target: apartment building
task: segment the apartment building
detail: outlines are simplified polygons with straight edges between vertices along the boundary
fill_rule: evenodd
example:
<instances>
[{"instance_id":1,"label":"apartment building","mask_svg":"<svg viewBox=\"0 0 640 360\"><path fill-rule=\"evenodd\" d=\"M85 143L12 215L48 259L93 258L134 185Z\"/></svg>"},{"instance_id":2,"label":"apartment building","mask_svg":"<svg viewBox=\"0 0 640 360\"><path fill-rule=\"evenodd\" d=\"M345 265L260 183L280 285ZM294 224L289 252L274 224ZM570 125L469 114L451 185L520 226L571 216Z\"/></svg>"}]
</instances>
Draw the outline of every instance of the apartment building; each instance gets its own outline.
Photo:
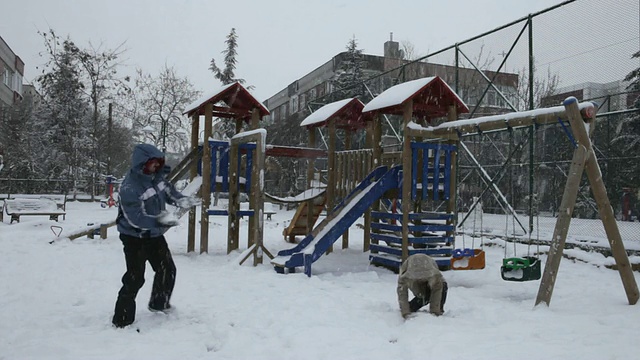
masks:
<instances>
[{"instance_id":1,"label":"apartment building","mask_svg":"<svg viewBox=\"0 0 640 360\"><path fill-rule=\"evenodd\" d=\"M24 63L19 56L14 53L4 39L0 35L0 106L5 107L10 107L23 98L23 87Z\"/></svg>"},{"instance_id":2,"label":"apartment building","mask_svg":"<svg viewBox=\"0 0 640 360\"><path fill-rule=\"evenodd\" d=\"M398 42L391 39L384 43L384 56L362 54L364 65L363 73L365 79L376 78L367 82L364 90L369 98L374 97L390 87L396 85L397 79L401 78L407 81L430 76L439 76L453 88L457 72L459 88L458 94L471 108L477 104L487 84L486 80L474 69L424 62L411 62L403 59L404 55ZM271 113L269 120L276 122L295 122L303 120L310 112L309 104L317 105L339 100L324 97L333 91L343 60L348 56L348 52L342 52L292 83L266 100L264 104ZM504 99L491 87L485 95L474 116L502 113L511 111ZM494 84L509 100L512 104L516 104L516 94L518 86L518 74L485 72L488 79L495 76ZM401 69L397 68L406 65Z\"/></svg>"},{"instance_id":3,"label":"apartment building","mask_svg":"<svg viewBox=\"0 0 640 360\"><path fill-rule=\"evenodd\" d=\"M556 90L554 95L546 97L541 100L542 106L546 107L559 105L568 97L572 96L581 101L593 101L602 106L601 111L606 112L624 110L634 108L640 99L640 92L630 92L627 90L628 82L618 80L607 83L603 83L587 82L560 88Z\"/></svg>"}]
</instances>

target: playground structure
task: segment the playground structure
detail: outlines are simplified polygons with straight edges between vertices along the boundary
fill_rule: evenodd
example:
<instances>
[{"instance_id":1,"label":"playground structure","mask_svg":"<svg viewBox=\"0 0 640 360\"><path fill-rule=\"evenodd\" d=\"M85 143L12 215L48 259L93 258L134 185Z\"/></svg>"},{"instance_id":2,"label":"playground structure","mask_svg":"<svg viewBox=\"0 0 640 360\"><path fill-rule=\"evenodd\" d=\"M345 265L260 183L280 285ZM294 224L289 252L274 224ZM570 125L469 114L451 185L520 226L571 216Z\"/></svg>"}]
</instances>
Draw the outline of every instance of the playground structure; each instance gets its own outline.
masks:
<instances>
[{"instance_id":1,"label":"playground structure","mask_svg":"<svg viewBox=\"0 0 640 360\"><path fill-rule=\"evenodd\" d=\"M330 252L334 243L361 215L365 218L364 251L371 251L370 262L396 269L410 254L425 253L433 256L442 268L451 268L452 259L479 260L453 269L483 269L484 258L481 249L454 249L456 214L456 157L461 138L472 134L568 122L578 143L570 178L566 185L559 217L537 302L549 302L561 255L575 199L577 173L585 163L620 274L630 303L636 304L638 292L622 242L615 235L617 228L601 182L597 181L597 164L589 146L589 135L584 124L593 122L595 111L593 104L567 100L564 106L456 121L458 114L469 111L466 106L444 81L437 77L411 81L392 87L375 98L358 113L359 101L352 99L326 105L314 121L303 122L302 126L327 126L329 130L328 152L313 149L315 142L311 131L309 148L265 146L266 133L258 128L258 119L267 111L239 84L233 84L195 103L185 111L192 119L192 150L188 167L192 179L198 174L197 153L202 152L200 172L203 176L201 193L203 198L200 251L208 251L208 215L228 215L228 252L238 249L239 216L250 215L247 259L253 253L255 265L262 262L262 253L272 257L262 244L263 176L265 156L291 156L293 151L300 157L315 158L327 155L327 217L293 248L281 251L270 261L278 272L293 272L298 267L303 267L306 274L311 275L311 265L324 254ZM250 122L251 130L233 137L229 146L219 152L228 154L228 172L229 210L225 213L213 213L208 209L212 187L225 186L225 180L218 181L218 173L224 175L223 161L212 161L215 145L208 140L198 149L198 117L205 115L205 140L210 137L213 114L219 117L227 116L236 119L236 130L241 131L243 121ZM403 119L403 133L402 152L384 154L381 145L380 118L385 114L401 115ZM335 130L341 126L350 130L367 129L368 149L339 153L333 147ZM504 271L521 270L531 265L523 258L503 263ZM237 194L241 191L247 192L250 200L249 210L239 210ZM195 217L194 212L189 219L189 251L194 251ZM363 165L356 171L345 171L353 167L337 164L356 160ZM428 127L433 119L445 117L448 121ZM348 238L343 237L343 246L348 246ZM444 204L445 211L434 211ZM239 177L244 166L244 178ZM313 171L310 160L309 175Z\"/></svg>"}]
</instances>

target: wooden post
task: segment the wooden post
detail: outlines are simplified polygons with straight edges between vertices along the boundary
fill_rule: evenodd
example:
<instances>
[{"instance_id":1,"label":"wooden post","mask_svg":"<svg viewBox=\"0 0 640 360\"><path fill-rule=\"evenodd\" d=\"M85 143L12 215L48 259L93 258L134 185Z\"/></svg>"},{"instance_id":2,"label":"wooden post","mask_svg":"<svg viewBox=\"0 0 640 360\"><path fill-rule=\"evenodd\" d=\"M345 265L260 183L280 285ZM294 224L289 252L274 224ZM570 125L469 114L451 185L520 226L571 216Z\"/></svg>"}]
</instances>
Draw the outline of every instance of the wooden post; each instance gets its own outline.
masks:
<instances>
[{"instance_id":1,"label":"wooden post","mask_svg":"<svg viewBox=\"0 0 640 360\"><path fill-rule=\"evenodd\" d=\"M102 239L106 239L107 237L107 230L109 225L107 224L101 224L100 227L100 238Z\"/></svg>"},{"instance_id":2,"label":"wooden post","mask_svg":"<svg viewBox=\"0 0 640 360\"><path fill-rule=\"evenodd\" d=\"M453 225L453 231L447 232L447 236L451 236L454 237L454 247L455 245L455 227L457 224L457 209L456 205L457 197L457 150L455 151L451 151L450 162L449 196L449 200L447 204L447 213L454 215L451 219L446 221L448 225ZM449 105L448 117L447 121L455 121L457 118L456 104ZM445 143L452 146L458 146L458 141L454 140L449 140Z\"/></svg>"},{"instance_id":3,"label":"wooden post","mask_svg":"<svg viewBox=\"0 0 640 360\"><path fill-rule=\"evenodd\" d=\"M235 134L238 134L242 132L243 120L241 119L236 119L235 122Z\"/></svg>"},{"instance_id":4,"label":"wooden post","mask_svg":"<svg viewBox=\"0 0 640 360\"><path fill-rule=\"evenodd\" d=\"M250 126L251 130L256 130L260 122L260 111L258 108L254 108L251 112L251 121ZM251 247L254 243L254 234L256 233L256 229L254 229L255 223L249 219L249 229L247 235L247 247ZM259 215L256 210L257 206L256 201L257 197L247 189L245 183L245 190L249 196L249 209L254 210L254 217ZM251 191L253 191L253 185L258 182L258 178L254 176L251 176ZM251 169L252 174L255 175L254 171L256 163L259 160L254 157ZM260 192L256 195L260 195L263 202L265 201L262 197L262 192Z\"/></svg>"},{"instance_id":5,"label":"wooden post","mask_svg":"<svg viewBox=\"0 0 640 360\"><path fill-rule=\"evenodd\" d=\"M195 252L195 236L196 214L196 207L189 208L188 223L187 252ZM192 116L191 123L191 152L197 152L199 131L199 116L197 113ZM189 175L190 183L197 175L197 157L193 159L192 164L189 170ZM209 189L205 192L201 187L201 198L203 194L209 193Z\"/></svg>"},{"instance_id":6,"label":"wooden post","mask_svg":"<svg viewBox=\"0 0 640 360\"><path fill-rule=\"evenodd\" d=\"M381 124L380 119L381 115L379 113L375 113L372 120L367 128L368 134L367 138L368 148L372 148L372 153L369 166L370 172L382 164ZM372 220L371 211L379 211L380 207L380 201L376 200L371 208L366 211L364 216L365 228L363 251L369 251L371 242L371 224ZM377 240L372 241L377 244Z\"/></svg>"},{"instance_id":7,"label":"wooden post","mask_svg":"<svg viewBox=\"0 0 640 360\"><path fill-rule=\"evenodd\" d=\"M568 98L564 103L574 136L586 148L589 153L585 163L586 172L594 198L597 204L599 212L618 270L620 276L630 305L636 304L640 296L633 272L615 219L615 215L611 206L602 177L601 171L597 161L597 156L593 150L589 135L585 127L577 102L576 98ZM595 128L595 112L589 126Z\"/></svg>"},{"instance_id":8,"label":"wooden post","mask_svg":"<svg viewBox=\"0 0 640 360\"><path fill-rule=\"evenodd\" d=\"M351 188L351 181L353 178L351 177L355 169L351 166L346 165L343 172L343 177L342 181L345 185L345 189L343 197L347 196L348 193ZM350 130L345 130L345 151L351 150L352 144L351 137L352 139L352 134ZM347 249L349 246L349 228L342 234L342 249ZM350 157L346 157L347 160L350 160ZM351 163L348 161L344 161L348 164Z\"/></svg>"},{"instance_id":9,"label":"wooden post","mask_svg":"<svg viewBox=\"0 0 640 360\"><path fill-rule=\"evenodd\" d=\"M200 240L200 253L204 253L208 252L208 243L209 217L207 212L210 206L211 182L211 150L209 144L209 138L212 132L213 110L213 104L207 103L205 105L204 136L202 160L202 181L201 196L202 200L200 225L201 229Z\"/></svg>"},{"instance_id":10,"label":"wooden post","mask_svg":"<svg viewBox=\"0 0 640 360\"><path fill-rule=\"evenodd\" d=\"M255 244L256 247L262 247L263 239L264 202L263 198L264 190L263 186L264 156L264 144L261 136L257 136L256 143L256 148L253 159L252 166L252 179L250 195L252 202L252 208L254 211L254 215L250 218L249 237L249 244ZM261 250L254 253L254 266L262 262L263 258Z\"/></svg>"},{"instance_id":11,"label":"wooden post","mask_svg":"<svg viewBox=\"0 0 640 360\"><path fill-rule=\"evenodd\" d=\"M313 229L313 225L311 221L314 216L314 207L313 200L309 200L306 202L307 218L307 234L311 233ZM315 163L315 159L311 157L308 161L307 176L307 189L311 188L314 175ZM310 127L308 128L309 136L309 141L308 145L311 149L316 147L316 139L315 128Z\"/></svg>"},{"instance_id":12,"label":"wooden post","mask_svg":"<svg viewBox=\"0 0 640 360\"><path fill-rule=\"evenodd\" d=\"M584 153L583 169L573 163L571 170L575 170L576 174L571 173L566 185L555 231L553 241L536 301L536 305L543 302L549 305L557 272L562 254L571 217L571 213L576 199L580 180L584 168L586 172L607 236L630 305L636 304L640 295L619 231L605 188L595 152L593 150L590 138L583 121L576 99L572 97L564 101L566 115L570 122L573 134L578 143L578 147L574 154L574 162L580 162L580 153ZM595 113L590 119L590 127L596 126L593 121Z\"/></svg>"},{"instance_id":13,"label":"wooden post","mask_svg":"<svg viewBox=\"0 0 640 360\"><path fill-rule=\"evenodd\" d=\"M253 108L252 113L250 128L251 130L255 130L259 128L260 114L260 112L258 108Z\"/></svg>"},{"instance_id":14,"label":"wooden post","mask_svg":"<svg viewBox=\"0 0 640 360\"><path fill-rule=\"evenodd\" d=\"M335 159L336 155L336 128L335 119L329 119L328 124L329 129L328 158L328 181L326 193L327 197L327 217L331 214L335 205L335 191L337 182L336 175ZM333 245L328 247L326 254L333 252Z\"/></svg>"},{"instance_id":15,"label":"wooden post","mask_svg":"<svg viewBox=\"0 0 640 360\"><path fill-rule=\"evenodd\" d=\"M365 211L364 216L364 231L363 248L363 252L370 251L371 235L371 214L372 208L370 208ZM373 149L373 123L377 117L372 121L368 123L366 129L366 143L364 147ZM373 207L375 207L375 201Z\"/></svg>"},{"instance_id":16,"label":"wooden post","mask_svg":"<svg viewBox=\"0 0 640 360\"><path fill-rule=\"evenodd\" d=\"M563 252L569 227L579 188L582 177L587 149L583 146L579 146L574 152L559 210L557 219L553 234L552 241L548 255L536 300L536 305L543 302L549 305Z\"/></svg>"},{"instance_id":17,"label":"wooden post","mask_svg":"<svg viewBox=\"0 0 640 360\"><path fill-rule=\"evenodd\" d=\"M228 213L228 229L227 250L227 254L239 248L239 217L237 214L239 207L238 182L239 174L238 159L240 155L238 143L232 140L230 145L229 154L229 168Z\"/></svg>"},{"instance_id":18,"label":"wooden post","mask_svg":"<svg viewBox=\"0 0 640 360\"><path fill-rule=\"evenodd\" d=\"M412 159L411 144L411 138L408 133L408 125L412 118L413 104L413 100L408 100L405 104L403 110L403 127L404 131L403 142L403 149L402 153L403 159L402 174L403 172L402 197L402 261L404 262L408 257L409 216L412 201L411 196L411 163Z\"/></svg>"},{"instance_id":19,"label":"wooden post","mask_svg":"<svg viewBox=\"0 0 640 360\"><path fill-rule=\"evenodd\" d=\"M256 149L254 155L254 161L252 165L252 178L256 179L251 183L251 196L254 197L254 215L250 219L252 232L249 234L252 245L252 249L240 262L241 265L251 255L253 255L253 265L262 264L263 260L263 254L267 254L271 259L273 257L270 252L263 245L263 223L264 204L263 200L264 186L263 177L265 153L265 145L262 133L255 133L243 138L234 138L231 142L231 149L230 157L237 159L239 155L238 152L240 143L255 141L256 145ZM232 180L232 182L237 184L237 180Z\"/></svg>"}]
</instances>

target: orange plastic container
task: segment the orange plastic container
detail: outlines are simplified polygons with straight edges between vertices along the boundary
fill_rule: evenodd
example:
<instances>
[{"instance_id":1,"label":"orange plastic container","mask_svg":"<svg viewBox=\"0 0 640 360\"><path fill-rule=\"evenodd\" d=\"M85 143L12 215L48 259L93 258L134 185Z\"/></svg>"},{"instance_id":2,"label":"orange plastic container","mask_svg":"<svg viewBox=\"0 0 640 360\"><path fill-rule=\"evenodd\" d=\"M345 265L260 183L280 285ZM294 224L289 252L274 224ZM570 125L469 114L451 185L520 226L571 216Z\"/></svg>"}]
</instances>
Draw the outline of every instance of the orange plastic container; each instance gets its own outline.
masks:
<instances>
[{"instance_id":1,"label":"orange plastic container","mask_svg":"<svg viewBox=\"0 0 640 360\"><path fill-rule=\"evenodd\" d=\"M451 260L451 270L479 270L485 268L485 252L481 249L465 249L458 251L461 249L456 249Z\"/></svg>"}]
</instances>

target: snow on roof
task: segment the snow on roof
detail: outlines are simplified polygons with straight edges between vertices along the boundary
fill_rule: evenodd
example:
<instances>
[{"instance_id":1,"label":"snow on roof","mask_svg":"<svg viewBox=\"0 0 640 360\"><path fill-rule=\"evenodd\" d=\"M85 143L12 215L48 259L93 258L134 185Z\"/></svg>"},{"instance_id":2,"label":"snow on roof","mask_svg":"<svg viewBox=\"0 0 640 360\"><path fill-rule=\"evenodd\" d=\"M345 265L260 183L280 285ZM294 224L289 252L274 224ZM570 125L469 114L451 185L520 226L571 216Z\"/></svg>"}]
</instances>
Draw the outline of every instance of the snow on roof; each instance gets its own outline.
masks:
<instances>
[{"instance_id":1,"label":"snow on roof","mask_svg":"<svg viewBox=\"0 0 640 360\"><path fill-rule=\"evenodd\" d=\"M198 108L205 103L210 99L221 93L237 83L238 82L235 82L230 84L222 86L222 87L214 91L212 91L206 94L190 104L184 109L183 114L189 113L190 112Z\"/></svg>"},{"instance_id":2,"label":"snow on roof","mask_svg":"<svg viewBox=\"0 0 640 360\"><path fill-rule=\"evenodd\" d=\"M394 86L386 90L369 102L363 109L363 113L401 104L425 86L435 79L435 77L427 77L402 83Z\"/></svg>"},{"instance_id":3,"label":"snow on roof","mask_svg":"<svg viewBox=\"0 0 640 360\"><path fill-rule=\"evenodd\" d=\"M301 122L300 126L309 126L314 124L321 123L325 121L333 115L340 110L351 101L354 99L352 98L342 100L327 104L323 106L311 114Z\"/></svg>"},{"instance_id":4,"label":"snow on roof","mask_svg":"<svg viewBox=\"0 0 640 360\"><path fill-rule=\"evenodd\" d=\"M553 107L536 109L527 111L507 113L508 114L495 115L445 122L439 125L431 127L425 127L430 130L454 128L458 128L467 125L479 125L480 123L501 120L507 121L520 118L529 118L566 111L563 105ZM593 102L584 102L577 104L580 110L594 106ZM418 125L421 128L425 128Z\"/></svg>"}]
</instances>

